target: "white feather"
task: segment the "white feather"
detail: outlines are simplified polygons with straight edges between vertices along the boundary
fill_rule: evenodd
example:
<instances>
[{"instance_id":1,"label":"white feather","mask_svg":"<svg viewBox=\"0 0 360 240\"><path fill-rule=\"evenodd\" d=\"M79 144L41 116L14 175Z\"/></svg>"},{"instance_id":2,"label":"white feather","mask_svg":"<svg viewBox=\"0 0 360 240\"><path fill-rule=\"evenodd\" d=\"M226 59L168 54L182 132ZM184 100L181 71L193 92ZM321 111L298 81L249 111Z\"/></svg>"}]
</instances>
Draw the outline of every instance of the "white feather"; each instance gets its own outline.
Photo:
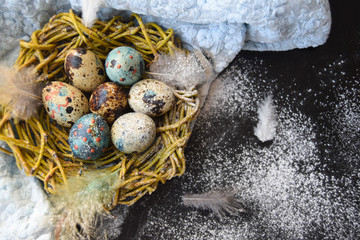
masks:
<instances>
[{"instance_id":1,"label":"white feather","mask_svg":"<svg viewBox=\"0 0 360 240\"><path fill-rule=\"evenodd\" d=\"M101 6L102 6L105 4L105 0L81 0L82 8L82 21L83 23L86 27L91 28L97 18L97 13Z\"/></svg>"},{"instance_id":2,"label":"white feather","mask_svg":"<svg viewBox=\"0 0 360 240\"><path fill-rule=\"evenodd\" d=\"M157 61L152 63L150 66L150 73L155 78L164 82L169 85L177 88L178 89L186 89L188 90L195 86L197 88L198 88L208 82L211 82L216 77L212 64L200 50L197 50L192 52L188 53L181 51L175 51L173 55L160 55Z\"/></svg>"},{"instance_id":3,"label":"white feather","mask_svg":"<svg viewBox=\"0 0 360 240\"><path fill-rule=\"evenodd\" d=\"M195 50L189 53L186 53L182 51L175 51L173 55L167 54L160 55L157 61L153 62L150 66L150 72L148 72L150 78L154 78L180 90L190 90L195 86L199 94L200 102L200 107L202 107L208 94L210 86L217 75L212 65L213 57L210 53L199 50Z\"/></svg>"},{"instance_id":4,"label":"white feather","mask_svg":"<svg viewBox=\"0 0 360 240\"><path fill-rule=\"evenodd\" d=\"M182 197L183 203L186 206L202 209L208 209L213 211L220 218L227 214L234 215L240 215L238 214L246 212L239 200L234 197L233 191L229 190L218 190L216 191L212 191L200 194L186 194Z\"/></svg>"},{"instance_id":5,"label":"white feather","mask_svg":"<svg viewBox=\"0 0 360 240\"><path fill-rule=\"evenodd\" d=\"M259 140L263 142L272 140L275 136L276 132L276 128L278 124L276 118L276 111L273 102L272 96L270 95L266 97L260 105L258 111L258 116L259 120L257 125L254 129L254 133L258 138Z\"/></svg>"}]
</instances>

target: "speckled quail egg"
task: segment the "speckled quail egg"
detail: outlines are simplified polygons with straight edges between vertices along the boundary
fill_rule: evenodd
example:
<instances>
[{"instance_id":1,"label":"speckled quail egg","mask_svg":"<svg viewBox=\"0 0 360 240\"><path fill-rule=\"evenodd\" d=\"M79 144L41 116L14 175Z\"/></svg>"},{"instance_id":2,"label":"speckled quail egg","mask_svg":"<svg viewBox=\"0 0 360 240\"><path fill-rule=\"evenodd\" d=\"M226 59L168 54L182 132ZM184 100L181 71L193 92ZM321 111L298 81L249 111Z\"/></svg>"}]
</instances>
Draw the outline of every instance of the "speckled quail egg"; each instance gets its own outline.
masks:
<instances>
[{"instance_id":1,"label":"speckled quail egg","mask_svg":"<svg viewBox=\"0 0 360 240\"><path fill-rule=\"evenodd\" d=\"M84 94L78 89L68 84L62 82L54 81L42 89L42 99L46 110L50 117L56 121L60 125L65 127L69 127L77 121L80 117L89 112L89 106L88 101Z\"/></svg>"},{"instance_id":2,"label":"speckled quail egg","mask_svg":"<svg viewBox=\"0 0 360 240\"><path fill-rule=\"evenodd\" d=\"M111 82L107 82L98 86L93 92L90 98L89 104L91 112L96 113L104 117L109 124L113 123L119 116L125 113L128 109L128 102L127 98L128 94L127 95L128 90L123 86L118 85L117 83Z\"/></svg>"},{"instance_id":3,"label":"speckled quail egg","mask_svg":"<svg viewBox=\"0 0 360 240\"><path fill-rule=\"evenodd\" d=\"M69 144L73 153L77 158L89 160L95 160L99 158L103 153L108 146L110 141L110 129L107 123L104 118L97 114L91 113L81 117L72 127L69 134Z\"/></svg>"},{"instance_id":4,"label":"speckled quail egg","mask_svg":"<svg viewBox=\"0 0 360 240\"><path fill-rule=\"evenodd\" d=\"M144 61L140 53L134 49L130 47L122 46L124 47L119 47L112 50L108 55L105 62L105 68L107 76L109 77L111 81L116 82L122 85L131 85L140 80L145 70L145 66Z\"/></svg>"},{"instance_id":5,"label":"speckled quail egg","mask_svg":"<svg viewBox=\"0 0 360 240\"><path fill-rule=\"evenodd\" d=\"M129 94L129 104L132 109L136 112L140 112L153 117L161 115L169 111L175 102L175 97L173 93L172 88L162 82L156 80L150 79L146 79L138 82L131 87Z\"/></svg>"},{"instance_id":6,"label":"speckled quail egg","mask_svg":"<svg viewBox=\"0 0 360 240\"><path fill-rule=\"evenodd\" d=\"M94 90L97 86L105 81L105 74L104 67L101 61L98 56L91 51L87 49L83 48L76 48L68 51L66 56L64 65L66 73L71 84L81 90L85 92L90 92Z\"/></svg>"},{"instance_id":7,"label":"speckled quail egg","mask_svg":"<svg viewBox=\"0 0 360 240\"><path fill-rule=\"evenodd\" d=\"M144 151L151 145L155 138L156 134L156 126L154 120L150 117L144 114L140 113L131 112L123 115L118 118L114 123L111 129L111 135L112 141L116 148L121 151L127 154L132 153L139 153Z\"/></svg>"}]
</instances>

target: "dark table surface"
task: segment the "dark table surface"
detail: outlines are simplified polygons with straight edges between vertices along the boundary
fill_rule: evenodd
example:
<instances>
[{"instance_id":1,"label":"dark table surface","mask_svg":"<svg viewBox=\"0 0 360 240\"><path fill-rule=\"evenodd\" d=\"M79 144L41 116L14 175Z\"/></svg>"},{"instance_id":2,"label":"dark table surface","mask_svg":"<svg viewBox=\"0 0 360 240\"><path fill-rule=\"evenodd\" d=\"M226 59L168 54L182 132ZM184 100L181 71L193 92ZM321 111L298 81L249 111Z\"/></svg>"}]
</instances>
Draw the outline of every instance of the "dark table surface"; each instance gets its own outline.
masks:
<instances>
[{"instance_id":1,"label":"dark table surface","mask_svg":"<svg viewBox=\"0 0 360 240\"><path fill-rule=\"evenodd\" d=\"M360 20L357 1L346 1L330 0L333 23L329 40L320 47L279 52L240 52L234 61L219 76L212 86L208 99L197 120L190 140L186 148L187 170L183 177L175 178L162 185L151 195L145 197L128 209L118 208L113 215L126 212L123 223L116 231L121 232L119 237L109 233L107 237L117 239L328 239L357 239L360 235L360 173L359 169L360 125ZM235 190L236 196L243 204L247 212L238 216L227 216L221 219L209 210L198 210L181 205L184 193L201 193L230 187ZM255 137L253 129L257 122L257 106L268 94L272 94L278 117L277 134L272 142L262 143Z\"/></svg>"}]
</instances>

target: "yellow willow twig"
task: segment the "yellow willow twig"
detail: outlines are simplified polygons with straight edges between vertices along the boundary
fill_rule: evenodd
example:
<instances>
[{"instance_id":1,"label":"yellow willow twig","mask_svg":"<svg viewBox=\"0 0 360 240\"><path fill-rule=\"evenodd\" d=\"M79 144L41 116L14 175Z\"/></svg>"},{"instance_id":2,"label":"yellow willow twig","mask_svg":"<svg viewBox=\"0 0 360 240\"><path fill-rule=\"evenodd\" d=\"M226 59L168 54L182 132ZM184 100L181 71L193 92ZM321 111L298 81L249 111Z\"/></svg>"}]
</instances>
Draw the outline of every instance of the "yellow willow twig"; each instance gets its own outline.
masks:
<instances>
[{"instance_id":1,"label":"yellow willow twig","mask_svg":"<svg viewBox=\"0 0 360 240\"><path fill-rule=\"evenodd\" d=\"M49 44L43 45L32 43L28 43L22 40L20 42L20 47L29 48L27 49L43 50L50 50L56 47L56 44Z\"/></svg>"},{"instance_id":2,"label":"yellow willow twig","mask_svg":"<svg viewBox=\"0 0 360 240\"><path fill-rule=\"evenodd\" d=\"M35 67L35 70L38 71L43 68L48 68L48 64L57 57L58 51L55 49L53 53L45 59L42 59L39 64ZM43 73L47 74L47 70Z\"/></svg>"},{"instance_id":3,"label":"yellow willow twig","mask_svg":"<svg viewBox=\"0 0 360 240\"><path fill-rule=\"evenodd\" d=\"M173 124L157 128L157 132L168 131L166 130L174 129L179 127L183 124L192 120L196 115L199 110L200 103L197 99L195 107L191 113L192 114L190 114Z\"/></svg>"},{"instance_id":4,"label":"yellow willow twig","mask_svg":"<svg viewBox=\"0 0 360 240\"><path fill-rule=\"evenodd\" d=\"M47 147L46 149L52 156L55 161L55 162L59 168L60 171L62 176L62 179L67 186L67 178L62 165L61 164L57 155L55 151Z\"/></svg>"},{"instance_id":5,"label":"yellow willow twig","mask_svg":"<svg viewBox=\"0 0 360 240\"><path fill-rule=\"evenodd\" d=\"M174 176L176 172L176 168L181 168L180 162L177 156L179 153L179 149L178 147L176 154L173 154L170 156L171 162L173 165L173 170ZM165 145L167 148L170 147L172 141L174 141L174 138L170 138L171 133L170 133L167 131L161 134L162 136L163 141L165 144Z\"/></svg>"},{"instance_id":6,"label":"yellow willow twig","mask_svg":"<svg viewBox=\"0 0 360 240\"><path fill-rule=\"evenodd\" d=\"M39 129L41 136L40 148L40 152L38 158L38 159L33 167L32 167L31 172L33 175L39 166L40 166L42 158L43 158L45 147L45 143L47 140L47 135L44 131L42 127L40 122L37 122L37 125Z\"/></svg>"},{"instance_id":7,"label":"yellow willow twig","mask_svg":"<svg viewBox=\"0 0 360 240\"><path fill-rule=\"evenodd\" d=\"M141 18L136 14L133 14L133 15L137 20L139 23L140 28L141 28L147 42L148 43L151 50L155 58L155 62L156 61L159 55L158 54L151 42L148 34L143 23Z\"/></svg>"},{"instance_id":8,"label":"yellow willow twig","mask_svg":"<svg viewBox=\"0 0 360 240\"><path fill-rule=\"evenodd\" d=\"M137 194L136 197L132 198L132 199L127 201L123 199L125 199L125 197L123 197L117 201L117 204L130 205L132 205L137 202L140 198L144 196L147 192L144 192Z\"/></svg>"},{"instance_id":9,"label":"yellow willow twig","mask_svg":"<svg viewBox=\"0 0 360 240\"><path fill-rule=\"evenodd\" d=\"M6 136L0 136L0 140L6 141L8 145L11 149L17 161L17 165L20 169L22 168L24 169L26 174L29 175L30 175L30 167L29 167L20 150L19 147L14 144L13 144L5 139L1 139L1 138ZM9 121L7 124L8 135L10 136L9 139L11 139L14 137L14 133L11 127L11 125Z\"/></svg>"},{"instance_id":10,"label":"yellow willow twig","mask_svg":"<svg viewBox=\"0 0 360 240\"><path fill-rule=\"evenodd\" d=\"M187 140L190 136L190 132L188 135L176 140L176 141L171 144L166 150L165 152L161 157L156 168L158 170L154 171L156 173L162 170L163 169L159 166L162 166L167 158L179 147L183 147L186 143Z\"/></svg>"}]
</instances>

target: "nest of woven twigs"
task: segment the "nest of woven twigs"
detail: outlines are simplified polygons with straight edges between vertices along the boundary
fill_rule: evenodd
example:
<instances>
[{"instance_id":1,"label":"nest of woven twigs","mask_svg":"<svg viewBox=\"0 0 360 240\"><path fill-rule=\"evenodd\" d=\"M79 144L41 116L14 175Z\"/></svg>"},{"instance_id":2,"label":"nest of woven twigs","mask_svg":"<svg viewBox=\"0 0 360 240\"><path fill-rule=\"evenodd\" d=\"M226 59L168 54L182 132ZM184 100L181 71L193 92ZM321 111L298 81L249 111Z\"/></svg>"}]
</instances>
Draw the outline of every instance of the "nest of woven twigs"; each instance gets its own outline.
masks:
<instances>
[{"instance_id":1,"label":"nest of woven twigs","mask_svg":"<svg viewBox=\"0 0 360 240\"><path fill-rule=\"evenodd\" d=\"M196 116L199 110L199 101L196 89L192 91L175 91L177 102L169 112L157 119L157 138L150 148L141 154L124 154L111 145L98 161L85 161L74 158L68 143L69 128L60 127L50 119L46 111L42 110L38 117L25 121L10 118L9 110L6 105L1 107L0 140L5 141L13 152L2 150L14 156L18 167L28 175L38 177L44 184L44 189L49 193L55 193L57 188L61 185L66 185L70 177L81 175L85 172L101 171L110 174L117 173L118 181L117 190L109 209L119 204L132 204L146 194L154 191L160 183L183 174L185 170L185 164L184 147L190 136L190 123ZM70 49L77 47L88 48L103 60L112 49L121 46L130 46L139 51L144 59L148 64L157 59L158 54L171 54L175 51L182 51L180 43L175 37L172 29L165 30L153 23L144 24L139 16L133 14L129 22L124 23L119 15L107 22L97 21L91 29L86 28L81 22L80 18L71 11L67 13L62 13L55 16L40 30L34 31L29 42L20 41L21 49L15 67L19 69L34 66L40 82L57 81L67 81L63 66L66 53Z\"/></svg>"}]
</instances>

